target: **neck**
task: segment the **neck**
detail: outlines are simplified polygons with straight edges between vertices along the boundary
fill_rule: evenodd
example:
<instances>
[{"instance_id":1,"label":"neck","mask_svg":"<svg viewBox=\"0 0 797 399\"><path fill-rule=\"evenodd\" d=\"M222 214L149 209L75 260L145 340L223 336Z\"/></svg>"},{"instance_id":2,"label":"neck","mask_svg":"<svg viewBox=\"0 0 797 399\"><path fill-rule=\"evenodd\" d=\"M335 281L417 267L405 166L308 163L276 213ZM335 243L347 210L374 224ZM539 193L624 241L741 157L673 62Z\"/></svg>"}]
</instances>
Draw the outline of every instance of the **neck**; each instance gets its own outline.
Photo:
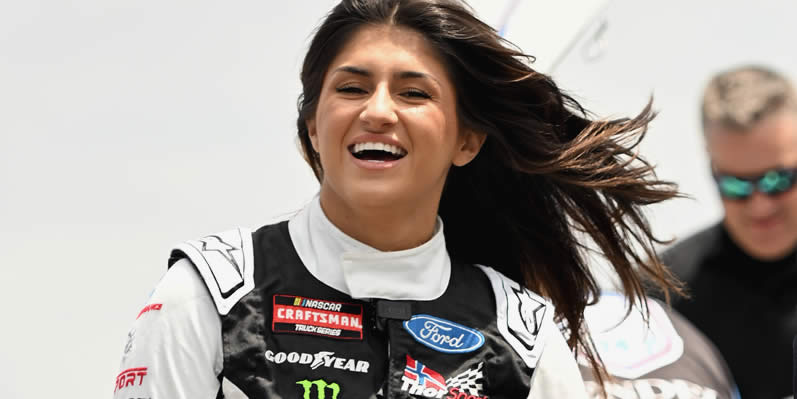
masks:
<instances>
[{"instance_id":1,"label":"neck","mask_svg":"<svg viewBox=\"0 0 797 399\"><path fill-rule=\"evenodd\" d=\"M417 247L425 243L434 236L437 214L437 202L432 206L418 206L402 208L391 204L380 206L349 206L342 201L336 201L322 189L320 201L322 209L329 220L342 232L358 241L381 251L399 251Z\"/></svg>"}]
</instances>

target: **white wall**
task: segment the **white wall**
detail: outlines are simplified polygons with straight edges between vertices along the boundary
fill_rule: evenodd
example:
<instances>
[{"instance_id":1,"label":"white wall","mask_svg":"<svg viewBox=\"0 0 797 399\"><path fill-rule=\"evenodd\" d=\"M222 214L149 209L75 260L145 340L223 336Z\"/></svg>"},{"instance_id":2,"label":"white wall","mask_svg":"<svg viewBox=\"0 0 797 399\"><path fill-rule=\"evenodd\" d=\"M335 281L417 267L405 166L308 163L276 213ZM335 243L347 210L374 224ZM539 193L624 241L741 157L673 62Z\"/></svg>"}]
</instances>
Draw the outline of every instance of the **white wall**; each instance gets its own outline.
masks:
<instances>
[{"instance_id":1,"label":"white wall","mask_svg":"<svg viewBox=\"0 0 797 399\"><path fill-rule=\"evenodd\" d=\"M299 155L294 139L299 64L311 31L333 0L211 2L131 0L15 1L0 1L0 243L0 282L4 316L0 336L0 396L7 398L75 397L80 398L110 397L128 327L164 270L170 244L236 225L258 226L283 217L312 197L318 186ZM726 64L746 60L765 60L788 71L795 61L784 38L795 37L789 16L796 10L782 2L760 2L764 10L740 1L719 16L714 14L723 1L638 2L619 0L609 10L608 50L597 62L586 63L574 53L555 71L563 87L571 89L598 112L622 114L638 110L653 89L660 115L643 150L660 165L660 176L682 182L684 190L695 195L698 201L677 201L656 211L656 226L663 232L680 234L718 216L697 134L696 97L705 75ZM487 21L505 28L505 35L538 58L539 69L546 70L604 1L482 0L472 2ZM777 29L774 42L761 39Z\"/></svg>"},{"instance_id":2,"label":"white wall","mask_svg":"<svg viewBox=\"0 0 797 399\"><path fill-rule=\"evenodd\" d=\"M295 103L299 91L298 72L307 37L328 7L317 0L284 2L246 1L227 2L205 1L192 2L75 0L69 1L0 1L0 243L0 281L4 282L0 297L4 305L0 344L0 398L109 398L128 330L155 283L165 271L169 246L185 239L238 225L257 226L299 207L314 194L317 185L295 149Z\"/></svg>"},{"instance_id":3,"label":"white wall","mask_svg":"<svg viewBox=\"0 0 797 399\"><path fill-rule=\"evenodd\" d=\"M591 110L602 116L629 116L639 113L652 94L654 107L659 113L641 146L642 154L655 163L659 177L679 183L681 190L692 198L674 200L654 207L651 215L655 230L664 238L680 238L722 218L722 210L710 173L701 132L699 106L702 91L710 76L730 67L750 63L761 63L772 67L793 79L797 79L797 52L788 50L790 39L797 37L794 17L797 13L797 3L782 1L685 1L667 2L614 0L575 46L563 63L553 73L559 83ZM590 48L596 48L595 32L603 20L609 22L601 38L604 49L597 58L590 58Z\"/></svg>"}]
</instances>

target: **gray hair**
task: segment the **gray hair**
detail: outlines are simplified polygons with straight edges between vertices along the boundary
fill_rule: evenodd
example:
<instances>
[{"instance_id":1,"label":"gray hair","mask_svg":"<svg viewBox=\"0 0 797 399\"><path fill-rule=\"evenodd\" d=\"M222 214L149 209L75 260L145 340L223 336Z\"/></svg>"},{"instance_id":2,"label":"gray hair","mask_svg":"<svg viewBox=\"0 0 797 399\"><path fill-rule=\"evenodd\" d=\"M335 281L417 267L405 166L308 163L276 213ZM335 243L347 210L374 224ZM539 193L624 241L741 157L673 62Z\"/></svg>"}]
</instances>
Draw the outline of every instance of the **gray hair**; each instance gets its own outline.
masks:
<instances>
[{"instance_id":1,"label":"gray hair","mask_svg":"<svg viewBox=\"0 0 797 399\"><path fill-rule=\"evenodd\" d=\"M702 107L702 120L704 131L707 127L717 125L741 131L747 130L765 117L787 107L795 108L797 100L793 86L784 76L766 67L755 65L749 65L731 69L715 75L709 82L703 94Z\"/></svg>"}]
</instances>

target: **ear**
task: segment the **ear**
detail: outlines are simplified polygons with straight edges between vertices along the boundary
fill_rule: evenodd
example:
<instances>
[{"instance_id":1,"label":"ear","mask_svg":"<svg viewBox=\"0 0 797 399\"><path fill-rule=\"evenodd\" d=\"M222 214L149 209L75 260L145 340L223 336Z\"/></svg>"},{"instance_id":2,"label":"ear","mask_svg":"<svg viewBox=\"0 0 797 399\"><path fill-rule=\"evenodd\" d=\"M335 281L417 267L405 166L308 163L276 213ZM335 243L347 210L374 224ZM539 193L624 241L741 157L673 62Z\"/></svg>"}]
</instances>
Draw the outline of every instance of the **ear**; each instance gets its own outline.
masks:
<instances>
[{"instance_id":1,"label":"ear","mask_svg":"<svg viewBox=\"0 0 797 399\"><path fill-rule=\"evenodd\" d=\"M478 154L486 139L486 134L469 130L464 131L460 137L460 142L452 162L455 166L464 166L473 160Z\"/></svg>"},{"instance_id":2,"label":"ear","mask_svg":"<svg viewBox=\"0 0 797 399\"><path fill-rule=\"evenodd\" d=\"M314 151L318 154L318 139L315 120L308 120L305 122L308 130L308 134Z\"/></svg>"}]
</instances>

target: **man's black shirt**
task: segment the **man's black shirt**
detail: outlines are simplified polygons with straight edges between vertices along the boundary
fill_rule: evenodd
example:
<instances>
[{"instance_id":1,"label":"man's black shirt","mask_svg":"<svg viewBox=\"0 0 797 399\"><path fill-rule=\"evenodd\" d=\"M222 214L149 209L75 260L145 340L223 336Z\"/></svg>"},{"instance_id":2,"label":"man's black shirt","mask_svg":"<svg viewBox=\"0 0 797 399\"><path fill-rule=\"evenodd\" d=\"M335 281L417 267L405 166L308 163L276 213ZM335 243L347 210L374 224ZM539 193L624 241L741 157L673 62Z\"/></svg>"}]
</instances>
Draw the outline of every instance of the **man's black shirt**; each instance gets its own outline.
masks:
<instances>
[{"instance_id":1,"label":"man's black shirt","mask_svg":"<svg viewBox=\"0 0 797 399\"><path fill-rule=\"evenodd\" d=\"M797 253L793 252L778 261L760 261L749 256L733 242L724 227L719 223L686 239L664 253L663 260L687 286L691 298L674 300L674 307L710 338L726 359L743 398L785 398L792 394L792 376L791 341L797 331Z\"/></svg>"}]
</instances>

